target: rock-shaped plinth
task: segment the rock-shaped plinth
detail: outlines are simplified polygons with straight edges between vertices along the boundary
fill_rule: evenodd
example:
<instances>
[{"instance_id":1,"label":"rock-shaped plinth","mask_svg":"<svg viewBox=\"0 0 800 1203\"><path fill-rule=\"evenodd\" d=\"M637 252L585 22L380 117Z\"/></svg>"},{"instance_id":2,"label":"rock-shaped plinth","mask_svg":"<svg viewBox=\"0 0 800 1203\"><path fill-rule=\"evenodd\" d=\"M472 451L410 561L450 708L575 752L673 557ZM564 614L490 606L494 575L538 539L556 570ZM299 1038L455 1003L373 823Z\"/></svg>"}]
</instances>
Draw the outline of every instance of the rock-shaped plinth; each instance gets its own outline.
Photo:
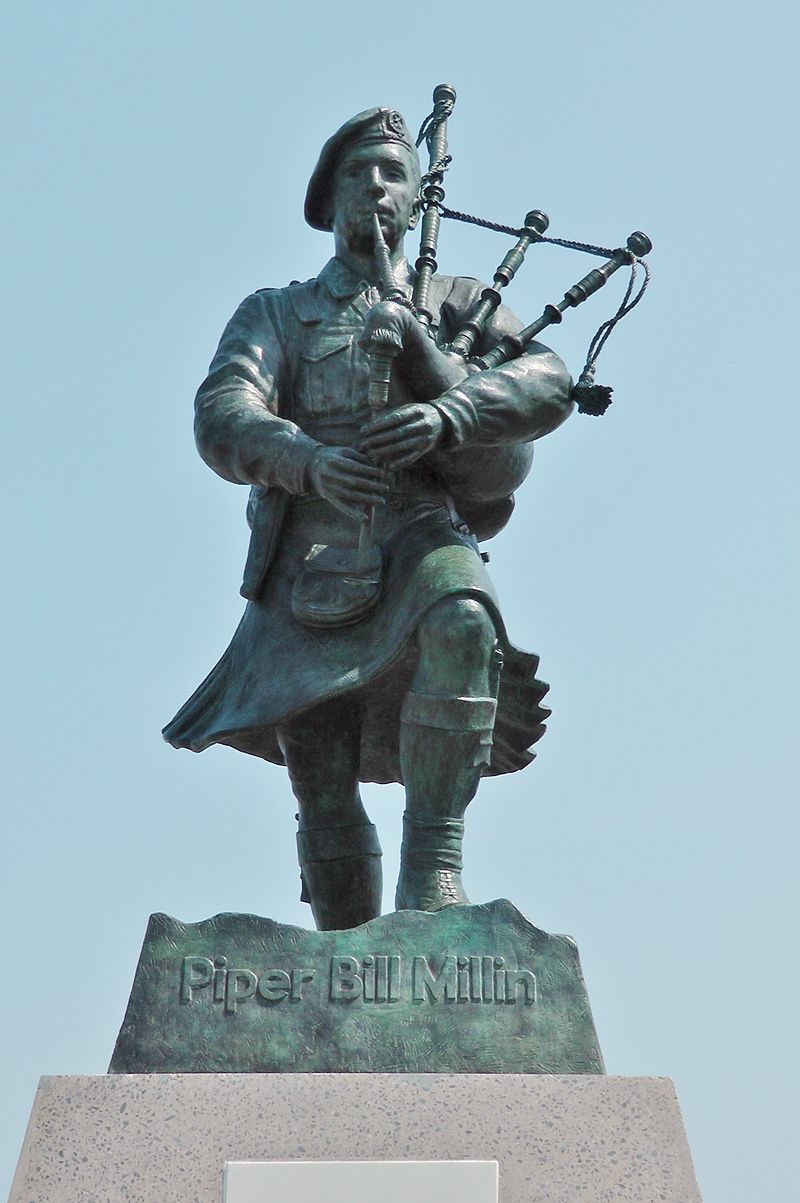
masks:
<instances>
[{"instance_id":1,"label":"rock-shaped plinth","mask_svg":"<svg viewBox=\"0 0 800 1203\"><path fill-rule=\"evenodd\" d=\"M598 1074L604 1071L576 946L570 938L539 931L507 900L477 906L455 906L434 914L402 910L350 930L314 932L251 915L223 914L197 924L183 924L163 914L151 915L124 1022L110 1064L111 1073L284 1072L381 1072Z\"/></svg>"}]
</instances>

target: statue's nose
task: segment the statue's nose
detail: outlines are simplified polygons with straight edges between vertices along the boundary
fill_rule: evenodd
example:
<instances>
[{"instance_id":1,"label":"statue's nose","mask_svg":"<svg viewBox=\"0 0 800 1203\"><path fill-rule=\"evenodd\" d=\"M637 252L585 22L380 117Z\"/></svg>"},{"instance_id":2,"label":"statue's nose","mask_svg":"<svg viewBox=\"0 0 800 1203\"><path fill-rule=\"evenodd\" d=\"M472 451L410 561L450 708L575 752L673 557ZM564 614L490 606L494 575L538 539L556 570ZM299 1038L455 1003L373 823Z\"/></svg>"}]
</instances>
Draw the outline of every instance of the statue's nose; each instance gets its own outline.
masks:
<instances>
[{"instance_id":1,"label":"statue's nose","mask_svg":"<svg viewBox=\"0 0 800 1203\"><path fill-rule=\"evenodd\" d=\"M377 165L370 170L368 184L368 192L372 195L381 195L385 190L382 178L379 170Z\"/></svg>"}]
</instances>

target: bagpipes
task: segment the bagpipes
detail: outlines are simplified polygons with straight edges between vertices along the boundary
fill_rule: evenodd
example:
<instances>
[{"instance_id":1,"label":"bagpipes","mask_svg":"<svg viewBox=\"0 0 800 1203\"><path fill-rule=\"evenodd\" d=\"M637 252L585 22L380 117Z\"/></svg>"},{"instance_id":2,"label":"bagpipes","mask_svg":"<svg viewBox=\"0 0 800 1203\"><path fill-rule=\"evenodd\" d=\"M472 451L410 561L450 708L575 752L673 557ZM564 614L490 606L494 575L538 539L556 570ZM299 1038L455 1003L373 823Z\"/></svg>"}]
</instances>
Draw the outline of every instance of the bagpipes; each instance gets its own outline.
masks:
<instances>
[{"instance_id":1,"label":"bagpipes","mask_svg":"<svg viewBox=\"0 0 800 1203\"><path fill-rule=\"evenodd\" d=\"M630 268L629 282L617 311L600 326L590 343L584 366L572 393L579 412L596 416L603 415L611 402L612 388L594 383L597 359L616 325L640 302L650 282L650 270L645 258L653 246L648 236L640 231L632 232L623 248L610 249L592 244L545 236L550 219L538 209L527 213L522 228L514 228L445 207L444 175L451 163L447 141L447 124L457 97L452 85L440 84L433 92L433 108L420 129L416 146L426 143L430 163L419 185L422 216L419 255L415 265L416 275L410 306L423 326L429 329L432 319L429 297L431 280L438 267L436 256L441 219L454 219L513 236L518 239L495 270L492 285L484 289L477 303L446 349L457 354L480 370L493 368L521 356L537 335L549 326L560 323L566 310L577 307L604 286L623 265ZM480 356L472 355L487 325L502 299L501 292L517 274L531 245L545 243L601 257L606 261L569 288L558 303L546 305L540 317L517 334L507 335L490 350ZM384 404L392 356L400 347L374 345L374 372L387 382L379 387L372 403L377 408ZM404 301L401 290L392 289L393 278L380 228L376 221L376 253L384 283L384 298Z\"/></svg>"},{"instance_id":2,"label":"bagpipes","mask_svg":"<svg viewBox=\"0 0 800 1203\"><path fill-rule=\"evenodd\" d=\"M611 400L611 389L594 383L596 360L615 326L639 303L649 283L650 271L644 257L652 248L648 236L638 231L630 235L624 248L613 249L547 236L548 216L537 210L529 212L519 230L445 207L444 176L451 162L447 147L447 124L457 97L451 85L441 84L433 92L433 109L421 127L416 146L426 143L430 163L420 182L421 229L415 279L411 299L397 283L377 212L373 221L374 249L382 300L395 302L411 310L422 327L432 333L431 283L438 266L436 257L441 219L452 218L510 235L517 239L494 272L492 285L485 288L450 343L441 349L458 355L476 371L496 368L523 355L537 335L594 294L623 266L631 267L628 285L617 311L601 325L590 344L585 364L572 395L580 413L603 415ZM298 622L311 627L339 627L362 621L377 604L382 589L383 555L374 538L375 510L370 506L362 516L357 547L314 545L293 587L292 611ZM514 506L514 492L531 470L532 444L519 442L511 447L467 448L434 456L433 467L444 485L456 530L481 540L492 537L507 523ZM538 319L515 334L506 335L490 349L475 355L488 323L502 301L502 292L519 270L531 245L545 242L598 256L606 260L567 290L559 303L547 305ZM373 415L379 415L388 405L393 361L404 348L400 335L388 325L372 329L365 345L370 367L368 402ZM645 274L637 289L640 268Z\"/></svg>"}]
</instances>

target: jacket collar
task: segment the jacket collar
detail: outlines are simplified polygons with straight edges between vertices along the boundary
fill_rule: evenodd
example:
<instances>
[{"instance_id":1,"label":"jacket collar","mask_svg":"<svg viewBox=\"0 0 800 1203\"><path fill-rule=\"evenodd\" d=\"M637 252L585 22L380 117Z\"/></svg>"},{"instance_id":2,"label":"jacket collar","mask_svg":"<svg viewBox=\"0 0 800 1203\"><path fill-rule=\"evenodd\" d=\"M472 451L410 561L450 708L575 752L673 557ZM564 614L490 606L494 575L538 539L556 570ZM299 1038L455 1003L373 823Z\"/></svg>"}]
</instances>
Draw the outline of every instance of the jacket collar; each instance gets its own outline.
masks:
<instances>
[{"instance_id":1,"label":"jacket collar","mask_svg":"<svg viewBox=\"0 0 800 1203\"><path fill-rule=\"evenodd\" d=\"M318 277L332 297L337 300L351 299L365 292L372 286L353 272L342 260L332 257L320 272ZM402 288L410 290L412 282L412 273L407 261L404 257L395 267L395 277Z\"/></svg>"}]
</instances>

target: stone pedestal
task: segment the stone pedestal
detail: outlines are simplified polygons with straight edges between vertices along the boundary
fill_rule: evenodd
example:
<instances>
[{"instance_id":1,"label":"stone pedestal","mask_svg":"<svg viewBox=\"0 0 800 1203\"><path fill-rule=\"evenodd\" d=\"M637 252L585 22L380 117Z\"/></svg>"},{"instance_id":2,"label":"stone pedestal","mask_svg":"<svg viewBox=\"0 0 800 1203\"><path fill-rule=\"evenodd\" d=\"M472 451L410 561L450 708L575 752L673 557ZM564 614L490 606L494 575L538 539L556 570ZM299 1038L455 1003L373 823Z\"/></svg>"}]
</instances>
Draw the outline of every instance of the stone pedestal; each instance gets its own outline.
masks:
<instances>
[{"instance_id":1,"label":"stone pedestal","mask_svg":"<svg viewBox=\"0 0 800 1203\"><path fill-rule=\"evenodd\" d=\"M42 1078L8 1203L117 1203L221 1203L225 1161L497 1160L501 1203L701 1203L673 1085L666 1079L510 1074L227 1074L156 1074Z\"/></svg>"}]
</instances>

